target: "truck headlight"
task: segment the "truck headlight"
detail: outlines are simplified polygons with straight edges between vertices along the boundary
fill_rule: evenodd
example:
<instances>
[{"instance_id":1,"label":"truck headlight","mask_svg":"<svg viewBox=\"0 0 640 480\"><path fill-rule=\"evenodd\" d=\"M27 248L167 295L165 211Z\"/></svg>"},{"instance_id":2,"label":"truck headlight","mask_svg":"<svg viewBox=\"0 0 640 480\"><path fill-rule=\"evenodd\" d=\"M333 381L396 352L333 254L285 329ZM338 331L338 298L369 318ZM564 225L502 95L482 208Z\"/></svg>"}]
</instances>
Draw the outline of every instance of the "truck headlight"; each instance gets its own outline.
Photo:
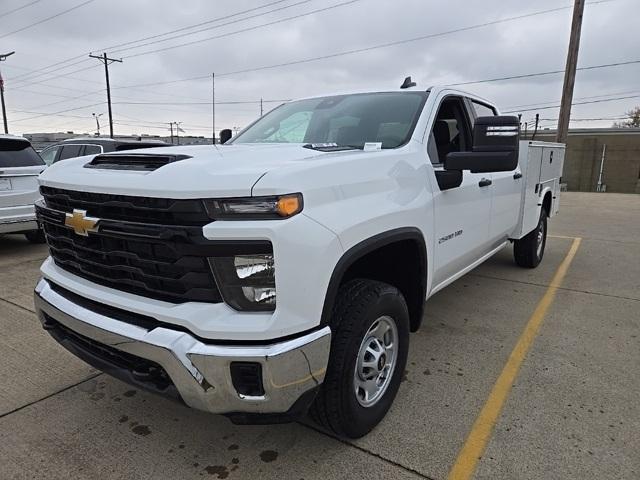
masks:
<instances>
[{"instance_id":1,"label":"truck headlight","mask_svg":"<svg viewBox=\"0 0 640 480\"><path fill-rule=\"evenodd\" d=\"M275 273L274 258L272 252L267 254L239 255L224 257L213 257L209 259L219 288L224 301L234 309L244 311L271 311L275 309L276 303Z\"/></svg>"},{"instance_id":2,"label":"truck headlight","mask_svg":"<svg viewBox=\"0 0 640 480\"><path fill-rule=\"evenodd\" d=\"M254 220L277 219L289 218L301 212L303 208L303 199L302 194L298 193L283 195L233 198L211 199L205 199L205 206L210 217L214 219L229 220Z\"/></svg>"}]
</instances>

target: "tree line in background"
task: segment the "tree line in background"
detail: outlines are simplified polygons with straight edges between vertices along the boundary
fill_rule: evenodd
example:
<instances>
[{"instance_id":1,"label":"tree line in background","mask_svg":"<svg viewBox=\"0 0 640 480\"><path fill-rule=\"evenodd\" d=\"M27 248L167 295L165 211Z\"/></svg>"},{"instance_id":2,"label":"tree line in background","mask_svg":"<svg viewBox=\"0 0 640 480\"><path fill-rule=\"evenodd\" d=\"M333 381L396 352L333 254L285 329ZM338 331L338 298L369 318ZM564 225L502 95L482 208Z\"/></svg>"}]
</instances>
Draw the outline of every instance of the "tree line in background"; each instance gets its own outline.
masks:
<instances>
[{"instance_id":1,"label":"tree line in background","mask_svg":"<svg viewBox=\"0 0 640 480\"><path fill-rule=\"evenodd\" d=\"M640 106L638 106L625 113L628 118L620 122L615 122L613 126L615 128L640 128Z\"/></svg>"}]
</instances>

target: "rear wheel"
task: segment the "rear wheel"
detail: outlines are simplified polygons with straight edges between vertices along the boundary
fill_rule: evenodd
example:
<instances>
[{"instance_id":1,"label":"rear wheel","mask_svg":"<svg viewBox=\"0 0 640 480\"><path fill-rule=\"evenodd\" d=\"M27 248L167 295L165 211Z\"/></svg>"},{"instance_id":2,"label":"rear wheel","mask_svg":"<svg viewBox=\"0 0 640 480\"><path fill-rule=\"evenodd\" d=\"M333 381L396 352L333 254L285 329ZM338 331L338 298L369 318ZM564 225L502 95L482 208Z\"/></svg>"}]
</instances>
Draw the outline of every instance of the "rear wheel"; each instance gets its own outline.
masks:
<instances>
[{"instance_id":1,"label":"rear wheel","mask_svg":"<svg viewBox=\"0 0 640 480\"><path fill-rule=\"evenodd\" d=\"M24 234L26 238L30 243L37 244L41 244L45 243L45 235L43 230L42 229L38 229L36 230L32 230L24 233Z\"/></svg>"},{"instance_id":2,"label":"rear wheel","mask_svg":"<svg viewBox=\"0 0 640 480\"><path fill-rule=\"evenodd\" d=\"M538 266L543 257L546 244L547 230L547 213L544 207L541 210L539 221L537 227L531 232L521 239L514 242L514 257L517 264L522 267L529 268L534 268Z\"/></svg>"},{"instance_id":3,"label":"rear wheel","mask_svg":"<svg viewBox=\"0 0 640 480\"><path fill-rule=\"evenodd\" d=\"M384 283L370 280L353 280L343 285L339 292L331 322L332 336L331 355L325 379L310 411L311 418L325 428L340 436L358 438L369 432L384 418L396 395L406 365L409 337L409 317L406 303L401 293L394 287Z\"/></svg>"}]
</instances>

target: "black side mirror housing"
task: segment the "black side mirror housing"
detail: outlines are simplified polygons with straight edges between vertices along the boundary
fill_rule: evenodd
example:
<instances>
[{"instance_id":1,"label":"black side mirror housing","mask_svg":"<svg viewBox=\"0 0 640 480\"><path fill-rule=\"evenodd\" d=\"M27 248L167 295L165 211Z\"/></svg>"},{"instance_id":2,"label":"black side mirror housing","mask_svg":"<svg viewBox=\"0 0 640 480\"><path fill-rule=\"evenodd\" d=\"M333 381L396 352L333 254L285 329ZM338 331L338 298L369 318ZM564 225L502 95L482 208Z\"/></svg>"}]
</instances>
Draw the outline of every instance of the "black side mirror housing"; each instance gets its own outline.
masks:
<instances>
[{"instance_id":1,"label":"black side mirror housing","mask_svg":"<svg viewBox=\"0 0 640 480\"><path fill-rule=\"evenodd\" d=\"M461 170L436 170L435 174L438 185L441 191L447 190L459 187L461 184L463 179L463 175Z\"/></svg>"},{"instance_id":2,"label":"black side mirror housing","mask_svg":"<svg viewBox=\"0 0 640 480\"><path fill-rule=\"evenodd\" d=\"M489 116L477 118L474 126L473 137L473 147L471 152L452 152L445 157L444 170L469 170L473 173L485 173L515 170L518 164L520 131L518 116Z\"/></svg>"},{"instance_id":3,"label":"black side mirror housing","mask_svg":"<svg viewBox=\"0 0 640 480\"><path fill-rule=\"evenodd\" d=\"M219 135L219 139L221 144L225 144L232 136L232 130L230 129L224 129L220 131Z\"/></svg>"}]
</instances>

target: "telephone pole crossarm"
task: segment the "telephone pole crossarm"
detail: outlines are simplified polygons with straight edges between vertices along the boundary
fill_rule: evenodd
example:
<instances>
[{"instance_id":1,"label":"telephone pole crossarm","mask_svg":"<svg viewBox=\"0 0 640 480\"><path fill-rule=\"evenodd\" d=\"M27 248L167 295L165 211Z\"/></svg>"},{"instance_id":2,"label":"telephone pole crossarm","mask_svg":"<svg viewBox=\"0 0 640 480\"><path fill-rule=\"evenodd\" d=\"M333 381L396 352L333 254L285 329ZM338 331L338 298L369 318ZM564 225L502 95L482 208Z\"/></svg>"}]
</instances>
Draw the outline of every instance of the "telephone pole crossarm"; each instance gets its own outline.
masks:
<instances>
[{"instance_id":1,"label":"telephone pole crossarm","mask_svg":"<svg viewBox=\"0 0 640 480\"><path fill-rule=\"evenodd\" d=\"M105 52L101 55L97 55L89 54L89 57L97 59L104 64L107 95L108 110L110 133L110 138L113 138L113 123L111 101L109 73L108 65L112 63L117 62L122 63L122 59L109 58Z\"/></svg>"}]
</instances>

